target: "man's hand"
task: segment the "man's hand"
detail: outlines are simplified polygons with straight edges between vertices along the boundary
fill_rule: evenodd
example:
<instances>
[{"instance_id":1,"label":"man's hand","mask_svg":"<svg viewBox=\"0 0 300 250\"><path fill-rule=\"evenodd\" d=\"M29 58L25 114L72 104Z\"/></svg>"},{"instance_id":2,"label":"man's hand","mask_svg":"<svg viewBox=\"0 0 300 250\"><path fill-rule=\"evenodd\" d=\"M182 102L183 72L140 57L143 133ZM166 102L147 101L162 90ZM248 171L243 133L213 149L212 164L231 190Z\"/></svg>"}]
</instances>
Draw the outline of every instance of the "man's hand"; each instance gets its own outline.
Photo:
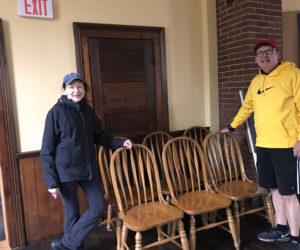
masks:
<instances>
[{"instance_id":1,"label":"man's hand","mask_svg":"<svg viewBox=\"0 0 300 250\"><path fill-rule=\"evenodd\" d=\"M230 131L227 127L223 129L219 132L224 133L229 133Z\"/></svg>"},{"instance_id":2,"label":"man's hand","mask_svg":"<svg viewBox=\"0 0 300 250\"><path fill-rule=\"evenodd\" d=\"M54 188L52 189L48 189L48 192L50 192L53 198L56 199L58 198L59 192L59 188Z\"/></svg>"},{"instance_id":3,"label":"man's hand","mask_svg":"<svg viewBox=\"0 0 300 250\"><path fill-rule=\"evenodd\" d=\"M298 140L294 146L293 151L294 157L300 157L300 141Z\"/></svg>"},{"instance_id":4,"label":"man's hand","mask_svg":"<svg viewBox=\"0 0 300 250\"><path fill-rule=\"evenodd\" d=\"M123 145L123 147L125 147L127 149L131 149L132 148L132 144L130 140L126 140Z\"/></svg>"}]
</instances>

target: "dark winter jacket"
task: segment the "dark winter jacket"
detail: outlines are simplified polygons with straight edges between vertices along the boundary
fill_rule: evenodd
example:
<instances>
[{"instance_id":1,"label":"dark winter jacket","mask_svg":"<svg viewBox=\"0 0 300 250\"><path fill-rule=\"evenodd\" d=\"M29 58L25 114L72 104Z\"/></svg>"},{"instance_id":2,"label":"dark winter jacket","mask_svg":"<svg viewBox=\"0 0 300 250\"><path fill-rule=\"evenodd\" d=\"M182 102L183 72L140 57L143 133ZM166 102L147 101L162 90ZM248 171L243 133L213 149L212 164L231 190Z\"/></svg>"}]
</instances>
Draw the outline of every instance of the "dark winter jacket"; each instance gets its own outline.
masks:
<instances>
[{"instance_id":1,"label":"dark winter jacket","mask_svg":"<svg viewBox=\"0 0 300 250\"><path fill-rule=\"evenodd\" d=\"M101 145L107 148L111 148L115 149L123 146L124 140L118 139L108 135L102 130L101 122L91 108L84 99L79 103L75 103L65 96L61 96L57 103L53 106L47 114L40 156L41 164L43 168L43 177L47 185L48 189L59 187L59 182L66 182L91 179L97 170L96 154L95 149L95 144Z\"/></svg>"}]
</instances>

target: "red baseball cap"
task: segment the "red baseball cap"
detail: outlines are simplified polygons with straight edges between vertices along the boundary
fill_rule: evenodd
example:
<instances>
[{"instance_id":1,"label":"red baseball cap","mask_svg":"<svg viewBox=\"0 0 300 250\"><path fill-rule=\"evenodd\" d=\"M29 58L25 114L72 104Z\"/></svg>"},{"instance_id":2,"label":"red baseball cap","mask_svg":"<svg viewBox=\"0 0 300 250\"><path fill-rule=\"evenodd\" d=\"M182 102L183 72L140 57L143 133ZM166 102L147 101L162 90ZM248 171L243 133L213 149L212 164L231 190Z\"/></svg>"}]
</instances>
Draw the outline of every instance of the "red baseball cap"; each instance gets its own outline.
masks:
<instances>
[{"instance_id":1,"label":"red baseball cap","mask_svg":"<svg viewBox=\"0 0 300 250\"><path fill-rule=\"evenodd\" d=\"M262 41L258 41L255 45L254 48L253 48L255 52L256 52L256 51L260 46L265 45L271 45L272 47L277 49L278 48L277 44L275 40L260 40Z\"/></svg>"}]
</instances>

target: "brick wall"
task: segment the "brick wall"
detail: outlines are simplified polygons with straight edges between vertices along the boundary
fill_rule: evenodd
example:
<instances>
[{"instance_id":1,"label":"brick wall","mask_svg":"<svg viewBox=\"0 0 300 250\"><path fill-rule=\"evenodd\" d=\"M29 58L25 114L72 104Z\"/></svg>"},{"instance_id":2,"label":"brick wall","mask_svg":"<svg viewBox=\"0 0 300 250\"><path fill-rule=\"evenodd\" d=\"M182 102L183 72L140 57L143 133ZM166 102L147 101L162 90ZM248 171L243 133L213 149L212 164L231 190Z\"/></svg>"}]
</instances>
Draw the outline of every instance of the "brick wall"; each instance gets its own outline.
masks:
<instances>
[{"instance_id":1,"label":"brick wall","mask_svg":"<svg viewBox=\"0 0 300 250\"><path fill-rule=\"evenodd\" d=\"M252 78L258 73L258 67L254 61L253 45L259 40L266 39L272 39L276 40L280 48L282 43L282 7L281 0L235 0L230 3L226 0L216 0L217 28L218 50L219 106L220 128L224 127L231 122L240 107L240 99L238 93L239 90L248 88ZM252 156L249 151L246 135L245 125L241 125L234 133L240 144L247 175L252 179L257 179Z\"/></svg>"}]
</instances>

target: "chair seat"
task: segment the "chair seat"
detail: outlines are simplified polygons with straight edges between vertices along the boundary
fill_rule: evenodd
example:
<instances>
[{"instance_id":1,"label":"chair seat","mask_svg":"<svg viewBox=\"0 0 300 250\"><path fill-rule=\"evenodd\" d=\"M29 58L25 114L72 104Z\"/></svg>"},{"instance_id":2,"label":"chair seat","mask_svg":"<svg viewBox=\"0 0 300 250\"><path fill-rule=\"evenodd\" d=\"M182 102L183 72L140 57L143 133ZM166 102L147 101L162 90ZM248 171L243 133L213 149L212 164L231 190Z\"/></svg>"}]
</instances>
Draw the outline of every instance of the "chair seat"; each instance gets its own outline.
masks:
<instances>
[{"instance_id":1,"label":"chair seat","mask_svg":"<svg viewBox=\"0 0 300 250\"><path fill-rule=\"evenodd\" d=\"M166 204L159 202L150 203L136 206L125 211L125 213L123 216L120 212L119 216L123 221L128 228L134 231L145 231L158 226L163 225L169 222L175 221L183 216L183 212L179 209L171 205Z\"/></svg>"},{"instance_id":2,"label":"chair seat","mask_svg":"<svg viewBox=\"0 0 300 250\"><path fill-rule=\"evenodd\" d=\"M253 182L239 181L233 181L235 182L230 182L224 183L218 186L218 193L230 198L230 199L239 201L244 199L256 197L268 194L269 190L259 187L257 183Z\"/></svg>"},{"instance_id":3,"label":"chair seat","mask_svg":"<svg viewBox=\"0 0 300 250\"><path fill-rule=\"evenodd\" d=\"M177 201L175 200L171 200L172 203L181 209L186 213L190 214L191 215L195 215L209 212L214 211L228 207L231 203L230 199L222 195L210 192L204 191L195 191L197 192L192 192L186 193L177 197Z\"/></svg>"}]
</instances>

